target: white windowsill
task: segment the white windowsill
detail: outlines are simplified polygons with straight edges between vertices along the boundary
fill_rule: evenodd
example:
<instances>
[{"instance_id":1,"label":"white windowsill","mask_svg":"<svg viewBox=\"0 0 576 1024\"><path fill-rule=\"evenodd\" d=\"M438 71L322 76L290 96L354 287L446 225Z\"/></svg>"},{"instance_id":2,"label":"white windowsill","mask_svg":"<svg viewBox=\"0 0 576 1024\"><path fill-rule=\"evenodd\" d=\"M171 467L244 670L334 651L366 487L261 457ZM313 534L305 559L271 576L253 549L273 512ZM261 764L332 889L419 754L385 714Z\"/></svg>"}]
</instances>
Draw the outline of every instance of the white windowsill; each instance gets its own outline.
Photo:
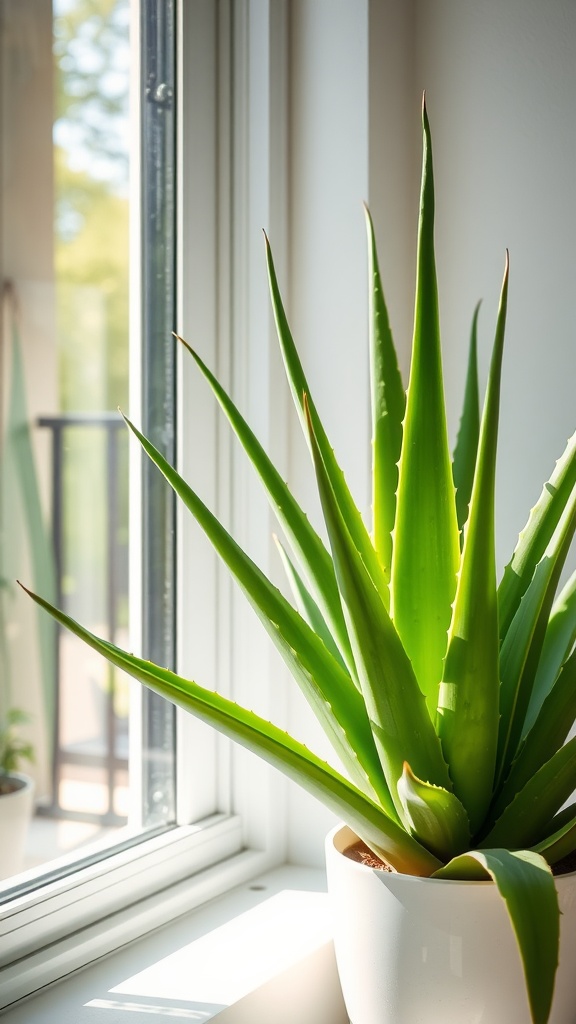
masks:
<instances>
[{"instance_id":1,"label":"white windowsill","mask_svg":"<svg viewBox=\"0 0 576 1024\"><path fill-rule=\"evenodd\" d=\"M151 1019L203 1022L218 1020L219 1024L344 1024L348 1022L341 995L330 937L330 923L323 871L287 866L271 871L235 889L140 940L133 942L6 1012L3 1018L7 1024L150 1024Z\"/></svg>"}]
</instances>

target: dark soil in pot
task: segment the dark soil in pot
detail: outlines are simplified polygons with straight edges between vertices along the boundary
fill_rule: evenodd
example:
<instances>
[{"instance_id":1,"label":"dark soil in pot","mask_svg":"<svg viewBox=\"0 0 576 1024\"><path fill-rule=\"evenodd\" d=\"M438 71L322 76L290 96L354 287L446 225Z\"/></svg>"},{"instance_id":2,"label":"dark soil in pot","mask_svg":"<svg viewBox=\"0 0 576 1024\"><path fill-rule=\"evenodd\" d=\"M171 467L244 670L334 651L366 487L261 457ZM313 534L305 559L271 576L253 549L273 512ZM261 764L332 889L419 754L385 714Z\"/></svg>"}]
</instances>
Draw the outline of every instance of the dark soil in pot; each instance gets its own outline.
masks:
<instances>
[{"instance_id":1,"label":"dark soil in pot","mask_svg":"<svg viewBox=\"0 0 576 1024\"><path fill-rule=\"evenodd\" d=\"M369 867L390 872L394 870L374 854L361 840L346 848L344 852L345 856L354 861L364 864ZM576 850L552 866L552 871L554 875L560 875L570 873L576 871Z\"/></svg>"}]
</instances>

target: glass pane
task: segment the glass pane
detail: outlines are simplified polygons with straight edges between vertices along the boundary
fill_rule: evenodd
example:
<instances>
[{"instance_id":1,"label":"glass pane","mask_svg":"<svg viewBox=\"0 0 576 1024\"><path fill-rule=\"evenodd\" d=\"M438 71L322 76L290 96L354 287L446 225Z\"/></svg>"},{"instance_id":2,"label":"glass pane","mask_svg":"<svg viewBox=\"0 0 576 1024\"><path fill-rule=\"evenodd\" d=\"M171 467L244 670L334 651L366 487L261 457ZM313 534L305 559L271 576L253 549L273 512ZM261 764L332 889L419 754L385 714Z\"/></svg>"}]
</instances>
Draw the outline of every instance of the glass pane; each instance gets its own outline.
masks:
<instances>
[{"instance_id":1,"label":"glass pane","mask_svg":"<svg viewBox=\"0 0 576 1024\"><path fill-rule=\"evenodd\" d=\"M12 720L11 733L35 759L20 758L19 769L34 778L34 819L23 836L23 857L0 869L0 877L45 863L95 840L116 841L137 827L163 825L174 819L173 715L155 700L143 698L143 747L130 736L130 685L127 679L40 614L13 583L19 577L98 633L120 644L128 645L128 449L126 431L116 407L128 408L128 297L130 0L54 0L52 5L30 0L0 0L0 273L2 281L2 321L0 339L0 730ZM173 607L173 519L165 498L147 532L166 538L156 562L157 581L163 572L162 659L169 664ZM163 275L154 272L164 297L154 329L166 341L173 324L173 193L161 200L167 215L155 220L157 236L163 231ZM153 148L156 182L173 170L173 113L165 75L174 71L163 56L161 147ZM163 13L162 54L173 53L173 27ZM165 430L144 394L145 426ZM172 364L166 359L163 379L155 366L149 375L162 387ZM5 843L0 795L1 842L16 854L18 839ZM145 45L155 55L158 31ZM135 793L143 793L143 807L135 805ZM145 632L148 648L159 643Z\"/></svg>"}]
</instances>

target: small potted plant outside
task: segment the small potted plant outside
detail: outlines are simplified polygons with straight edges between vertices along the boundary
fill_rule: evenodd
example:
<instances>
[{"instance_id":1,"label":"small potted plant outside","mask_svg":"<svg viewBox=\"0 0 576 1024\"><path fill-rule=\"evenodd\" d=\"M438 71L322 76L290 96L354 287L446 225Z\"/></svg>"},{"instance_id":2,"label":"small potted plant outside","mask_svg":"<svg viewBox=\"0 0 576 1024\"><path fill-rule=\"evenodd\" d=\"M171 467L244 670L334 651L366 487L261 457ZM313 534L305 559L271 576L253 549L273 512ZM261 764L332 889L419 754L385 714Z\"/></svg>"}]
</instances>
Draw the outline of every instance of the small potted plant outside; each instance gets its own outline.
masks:
<instances>
[{"instance_id":1,"label":"small potted plant outside","mask_svg":"<svg viewBox=\"0 0 576 1024\"><path fill-rule=\"evenodd\" d=\"M128 419L128 426L209 537L258 614L332 742L342 768L335 770L282 730L218 694L101 641L43 599L34 599L114 664L252 750L319 798L346 823L327 843L329 886L345 890L335 895L336 949L351 1024L521 1024L567 1024L576 1018L576 991L570 946L576 939L576 875L570 873L569 857L576 848L576 804L568 803L576 785L576 739L567 739L576 714L576 574L556 593L576 524L576 436L571 439L532 511L499 583L495 566L495 469L508 279L506 264L487 386L480 416L474 319L461 426L453 458L449 452L443 389L434 244L434 189L430 128L424 106L422 174L412 363L407 391L401 380L383 295L371 221L367 214L370 271L373 458L373 520L369 531L355 505L326 436L289 329L268 244L266 250L272 302L287 377L312 456L330 546L325 547L235 405L196 353L189 349L263 482L291 552L280 550L295 597L296 610L252 562L184 480ZM345 852L359 843L363 864Z\"/></svg>"},{"instance_id":2,"label":"small potted plant outside","mask_svg":"<svg viewBox=\"0 0 576 1024\"><path fill-rule=\"evenodd\" d=\"M20 730L29 720L29 716L24 712L16 708L10 708L0 722L0 832L2 839L0 846L0 879L8 878L22 870L27 830L33 809L34 783L32 778L20 771L23 764L34 761L34 751L32 745L23 738Z\"/></svg>"}]
</instances>

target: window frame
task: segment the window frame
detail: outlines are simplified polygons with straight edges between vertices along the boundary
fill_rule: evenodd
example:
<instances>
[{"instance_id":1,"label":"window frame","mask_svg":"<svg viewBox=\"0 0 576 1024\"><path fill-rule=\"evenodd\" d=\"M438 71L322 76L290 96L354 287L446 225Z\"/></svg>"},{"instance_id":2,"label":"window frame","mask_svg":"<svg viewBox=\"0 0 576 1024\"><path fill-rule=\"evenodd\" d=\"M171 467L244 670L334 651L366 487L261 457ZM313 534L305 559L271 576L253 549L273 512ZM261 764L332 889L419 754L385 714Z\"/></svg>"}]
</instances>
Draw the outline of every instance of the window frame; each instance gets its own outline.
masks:
<instances>
[{"instance_id":1,"label":"window frame","mask_svg":"<svg viewBox=\"0 0 576 1024\"><path fill-rule=\"evenodd\" d=\"M285 2L178 1L178 225L178 330L190 338L201 334L210 341L207 357L247 412L260 407L262 359L270 388L280 367L270 362L273 333L272 316L260 314L269 304L258 227L276 225L277 259L281 265L285 249L286 184L282 174L287 119L277 116L286 102L287 7ZM76 870L44 881L0 906L0 1010L125 943L278 864L285 860L284 781L256 759L237 750L188 716L178 712L177 808L176 825L79 864ZM209 581L210 601L190 582L191 574L182 572L178 579L177 668L240 699L250 699L272 718L283 714L282 690L270 685L268 642L249 623L250 644L245 643L245 606L205 543L178 509L178 564L197 567L196 576ZM178 464L185 473L189 471L223 519L268 570L272 552L269 509L253 515L251 501L259 489L217 419L215 410L181 350L178 354ZM140 327L139 272L131 259L131 365L138 367ZM182 170L193 148L207 155L195 195ZM282 434L276 405L260 431L281 456ZM186 439L201 435L206 448L206 415L208 411L210 457L199 463ZM139 76L140 40L137 4L133 2L131 29L135 74ZM141 373L131 371L131 415L139 417ZM136 509L142 486L136 460L132 460L130 487ZM192 290L184 284L208 249L212 253ZM138 558L131 560L131 593L141 593L141 571ZM132 220L132 252L141 252L139 213ZM198 649L185 627L201 609L196 636L202 641ZM137 721L141 711L141 689L134 683L131 709ZM214 83L213 91L193 87L198 72ZM190 781L198 777L213 781L198 793ZM136 176L131 195L140 197L141 183ZM240 637L240 657L231 654ZM139 649L143 637L134 637L133 647Z\"/></svg>"}]
</instances>

